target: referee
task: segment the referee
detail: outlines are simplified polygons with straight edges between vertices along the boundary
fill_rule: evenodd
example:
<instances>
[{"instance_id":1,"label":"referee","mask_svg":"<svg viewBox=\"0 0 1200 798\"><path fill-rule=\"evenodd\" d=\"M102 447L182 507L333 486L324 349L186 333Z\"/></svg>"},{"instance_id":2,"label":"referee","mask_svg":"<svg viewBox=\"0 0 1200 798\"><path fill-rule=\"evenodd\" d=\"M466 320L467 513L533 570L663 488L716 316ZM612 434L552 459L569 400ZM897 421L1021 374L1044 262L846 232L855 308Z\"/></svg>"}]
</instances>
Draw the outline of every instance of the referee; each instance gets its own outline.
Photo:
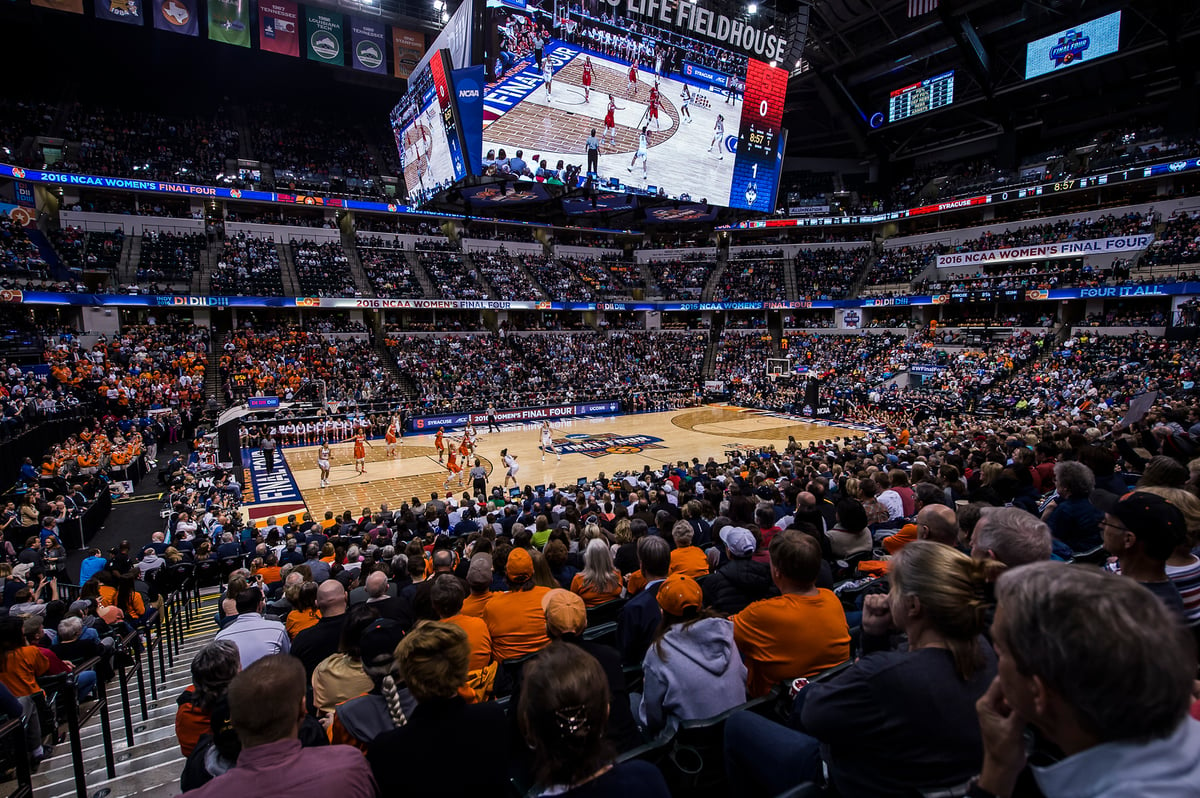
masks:
<instances>
[{"instance_id":1,"label":"referee","mask_svg":"<svg viewBox=\"0 0 1200 798\"><path fill-rule=\"evenodd\" d=\"M487 494L486 483L486 469L482 464L481 460L476 458L472 467L469 472L472 482L473 496L478 497L482 496L486 498Z\"/></svg>"},{"instance_id":2,"label":"referee","mask_svg":"<svg viewBox=\"0 0 1200 798\"><path fill-rule=\"evenodd\" d=\"M586 150L588 169L589 173L598 174L598 161L600 141L597 137L597 131L593 127L589 136L586 141Z\"/></svg>"}]
</instances>

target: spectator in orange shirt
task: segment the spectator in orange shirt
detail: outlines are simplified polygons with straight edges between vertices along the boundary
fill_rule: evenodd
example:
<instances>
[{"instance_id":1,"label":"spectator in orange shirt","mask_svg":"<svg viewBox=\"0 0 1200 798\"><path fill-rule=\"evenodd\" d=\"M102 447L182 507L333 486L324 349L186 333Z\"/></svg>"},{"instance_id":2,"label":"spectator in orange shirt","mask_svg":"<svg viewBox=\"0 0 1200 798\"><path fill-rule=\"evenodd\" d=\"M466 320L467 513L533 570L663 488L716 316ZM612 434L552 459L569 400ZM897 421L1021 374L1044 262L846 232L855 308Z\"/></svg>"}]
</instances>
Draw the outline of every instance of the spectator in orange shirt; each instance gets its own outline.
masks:
<instances>
[{"instance_id":1,"label":"spectator in orange shirt","mask_svg":"<svg viewBox=\"0 0 1200 798\"><path fill-rule=\"evenodd\" d=\"M541 603L542 596L550 589L533 584L533 562L528 550L516 548L509 553L506 565L506 573L510 591L493 595L484 610L483 619L487 624L492 640L492 656L499 661L518 658L538 652L550 642L546 634L544 613Z\"/></svg>"},{"instance_id":2,"label":"spectator in orange shirt","mask_svg":"<svg viewBox=\"0 0 1200 798\"><path fill-rule=\"evenodd\" d=\"M688 521L679 521L673 527L671 532L676 546L671 555L669 575L681 573L696 579L709 574L710 570L710 563L704 551L692 545L694 529Z\"/></svg>"},{"instance_id":3,"label":"spectator in orange shirt","mask_svg":"<svg viewBox=\"0 0 1200 798\"><path fill-rule=\"evenodd\" d=\"M584 555L584 569L573 577L570 588L572 592L581 596L586 606L590 608L619 598L622 590L622 580L620 572L614 567L610 546L605 540L593 539L587 545Z\"/></svg>"},{"instance_id":4,"label":"spectator in orange shirt","mask_svg":"<svg viewBox=\"0 0 1200 798\"><path fill-rule=\"evenodd\" d=\"M464 598L461 585L457 579L449 578L439 578L434 581L431 590L431 599L434 610L442 622L458 626L466 633L470 649L468 671L477 671L487 667L492 661L492 640L487 624L480 618L461 614Z\"/></svg>"},{"instance_id":5,"label":"spectator in orange shirt","mask_svg":"<svg viewBox=\"0 0 1200 798\"><path fill-rule=\"evenodd\" d=\"M775 684L803 676L812 676L849 659L849 630L841 603L831 590L815 587L821 564L820 546L811 536L793 528L776 535L770 547L772 578L782 595L755 602L733 617L735 641L748 669L748 692L751 697L764 696Z\"/></svg>"},{"instance_id":6,"label":"spectator in orange shirt","mask_svg":"<svg viewBox=\"0 0 1200 798\"><path fill-rule=\"evenodd\" d=\"M915 523L905 525L898 533L884 538L882 544L889 554L895 554L907 544L919 539L926 539L952 546L957 546L958 530L957 516L954 510L942 504L932 501L926 503L918 497L917 502L918 509ZM925 492L923 488L918 495Z\"/></svg>"},{"instance_id":7,"label":"spectator in orange shirt","mask_svg":"<svg viewBox=\"0 0 1200 798\"><path fill-rule=\"evenodd\" d=\"M236 644L227 640L213 640L196 654L190 666L193 682L177 699L178 708L175 720L175 729L181 752L185 756L190 756L202 735L210 733L213 707L226 694L229 684L240 669L240 655Z\"/></svg>"},{"instance_id":8,"label":"spectator in orange shirt","mask_svg":"<svg viewBox=\"0 0 1200 798\"><path fill-rule=\"evenodd\" d=\"M317 624L322 616L316 605L318 586L317 582L305 582L299 585L294 585L288 588L285 594L293 609L289 613L285 621L285 627L289 638L294 640L299 633Z\"/></svg>"},{"instance_id":9,"label":"spectator in orange shirt","mask_svg":"<svg viewBox=\"0 0 1200 798\"><path fill-rule=\"evenodd\" d=\"M42 692L36 678L50 671L50 660L42 650L26 642L23 631L23 619L14 615L0 622L0 682L21 704L28 748L33 758L38 761L44 756L39 714L34 697Z\"/></svg>"},{"instance_id":10,"label":"spectator in orange shirt","mask_svg":"<svg viewBox=\"0 0 1200 798\"><path fill-rule=\"evenodd\" d=\"M469 564L466 580L471 592L464 600L461 614L483 619L484 611L493 594L490 588L493 580L493 566L491 553L480 553L472 556Z\"/></svg>"}]
</instances>

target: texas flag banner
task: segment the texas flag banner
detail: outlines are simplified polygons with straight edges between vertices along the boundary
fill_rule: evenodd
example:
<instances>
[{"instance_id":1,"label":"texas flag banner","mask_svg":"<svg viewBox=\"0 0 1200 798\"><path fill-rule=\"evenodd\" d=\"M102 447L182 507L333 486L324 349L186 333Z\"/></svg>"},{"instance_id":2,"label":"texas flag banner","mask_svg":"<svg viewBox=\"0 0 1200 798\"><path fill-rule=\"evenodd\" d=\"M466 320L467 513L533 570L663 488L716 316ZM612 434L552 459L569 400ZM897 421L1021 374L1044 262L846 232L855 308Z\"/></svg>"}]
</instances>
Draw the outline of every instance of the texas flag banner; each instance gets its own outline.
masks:
<instances>
[{"instance_id":1,"label":"texas flag banner","mask_svg":"<svg viewBox=\"0 0 1200 798\"><path fill-rule=\"evenodd\" d=\"M295 57L300 55L298 28L298 5L290 0L259 0L259 47L264 51Z\"/></svg>"},{"instance_id":2,"label":"texas flag banner","mask_svg":"<svg viewBox=\"0 0 1200 798\"><path fill-rule=\"evenodd\" d=\"M196 8L196 0L154 0L154 27L157 29L190 36L198 36L199 28L198 14Z\"/></svg>"}]
</instances>

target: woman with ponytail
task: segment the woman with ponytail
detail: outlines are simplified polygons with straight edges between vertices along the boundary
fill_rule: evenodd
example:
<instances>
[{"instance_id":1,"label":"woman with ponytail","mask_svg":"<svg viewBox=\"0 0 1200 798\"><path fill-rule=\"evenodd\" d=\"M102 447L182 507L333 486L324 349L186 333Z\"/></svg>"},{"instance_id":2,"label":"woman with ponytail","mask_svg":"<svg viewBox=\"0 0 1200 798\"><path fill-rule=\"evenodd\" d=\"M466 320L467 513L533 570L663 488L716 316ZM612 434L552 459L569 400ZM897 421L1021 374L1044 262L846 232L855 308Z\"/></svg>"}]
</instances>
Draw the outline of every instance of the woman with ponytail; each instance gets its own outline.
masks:
<instances>
[{"instance_id":1,"label":"woman with ponytail","mask_svg":"<svg viewBox=\"0 0 1200 798\"><path fill-rule=\"evenodd\" d=\"M352 745L366 752L370 743L380 734L405 725L418 702L398 675L395 657L396 650L404 635L403 626L392 619L378 619L368 626L359 639L359 649L363 672L372 680L374 687L368 693L335 706L329 733L331 743Z\"/></svg>"},{"instance_id":2,"label":"woman with ponytail","mask_svg":"<svg viewBox=\"0 0 1200 798\"><path fill-rule=\"evenodd\" d=\"M574 798L669 798L670 794L660 771L650 763L638 760L614 764L615 752L605 738L610 702L608 681L599 661L578 646L556 640L525 666L518 715L520 730L534 755L534 775L542 796L570 796Z\"/></svg>"},{"instance_id":3,"label":"woman with ponytail","mask_svg":"<svg viewBox=\"0 0 1200 798\"><path fill-rule=\"evenodd\" d=\"M862 623L862 657L842 674L799 690L789 724L791 731L750 713L741 713L727 723L725 743L730 780L742 795L775 795L800 783L819 779L823 761L835 788L845 798L861 796L909 796L934 789L963 787L981 769L982 745L975 705L996 675L996 656L984 636L994 607L990 586L1005 566L997 561L974 559L949 546L929 541L914 541L891 560L889 594L867 596ZM903 651L891 647L900 635L908 637Z\"/></svg>"},{"instance_id":4,"label":"woman with ponytail","mask_svg":"<svg viewBox=\"0 0 1200 798\"><path fill-rule=\"evenodd\" d=\"M397 669L417 703L406 724L378 735L369 746L367 755L381 796L454 794L475 796L500 795L508 788L508 723L503 710L494 702L467 704L464 696L471 650L466 632L454 623L428 622L414 627L394 651ZM469 766L463 767L462 751L472 751ZM398 767L400 762L411 762L418 767Z\"/></svg>"}]
</instances>

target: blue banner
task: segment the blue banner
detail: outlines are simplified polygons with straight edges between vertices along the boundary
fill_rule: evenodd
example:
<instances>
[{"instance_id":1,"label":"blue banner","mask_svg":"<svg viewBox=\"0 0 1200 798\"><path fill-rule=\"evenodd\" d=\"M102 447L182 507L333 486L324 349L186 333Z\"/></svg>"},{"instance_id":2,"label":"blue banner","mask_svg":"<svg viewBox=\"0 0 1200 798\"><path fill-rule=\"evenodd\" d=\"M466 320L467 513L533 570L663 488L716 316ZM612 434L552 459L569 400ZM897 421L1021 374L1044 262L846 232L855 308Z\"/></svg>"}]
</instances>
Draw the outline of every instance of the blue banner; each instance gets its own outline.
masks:
<instances>
[{"instance_id":1,"label":"blue banner","mask_svg":"<svg viewBox=\"0 0 1200 798\"><path fill-rule=\"evenodd\" d=\"M143 0L95 0L94 4L95 16L99 19L127 24L139 25L143 24Z\"/></svg>"},{"instance_id":2,"label":"blue banner","mask_svg":"<svg viewBox=\"0 0 1200 798\"><path fill-rule=\"evenodd\" d=\"M194 37L199 35L199 25L196 0L153 0L154 14L154 28Z\"/></svg>"},{"instance_id":3,"label":"blue banner","mask_svg":"<svg viewBox=\"0 0 1200 798\"><path fill-rule=\"evenodd\" d=\"M482 174L483 138L483 99L485 75L484 67L480 65L451 71L451 82L457 98L459 118L466 148L467 174Z\"/></svg>"},{"instance_id":4,"label":"blue banner","mask_svg":"<svg viewBox=\"0 0 1200 798\"><path fill-rule=\"evenodd\" d=\"M379 74L385 74L387 70L386 54L387 50L386 37L386 26L381 22L365 20L351 15L349 22L351 35L350 40L352 67L357 70Z\"/></svg>"}]
</instances>

